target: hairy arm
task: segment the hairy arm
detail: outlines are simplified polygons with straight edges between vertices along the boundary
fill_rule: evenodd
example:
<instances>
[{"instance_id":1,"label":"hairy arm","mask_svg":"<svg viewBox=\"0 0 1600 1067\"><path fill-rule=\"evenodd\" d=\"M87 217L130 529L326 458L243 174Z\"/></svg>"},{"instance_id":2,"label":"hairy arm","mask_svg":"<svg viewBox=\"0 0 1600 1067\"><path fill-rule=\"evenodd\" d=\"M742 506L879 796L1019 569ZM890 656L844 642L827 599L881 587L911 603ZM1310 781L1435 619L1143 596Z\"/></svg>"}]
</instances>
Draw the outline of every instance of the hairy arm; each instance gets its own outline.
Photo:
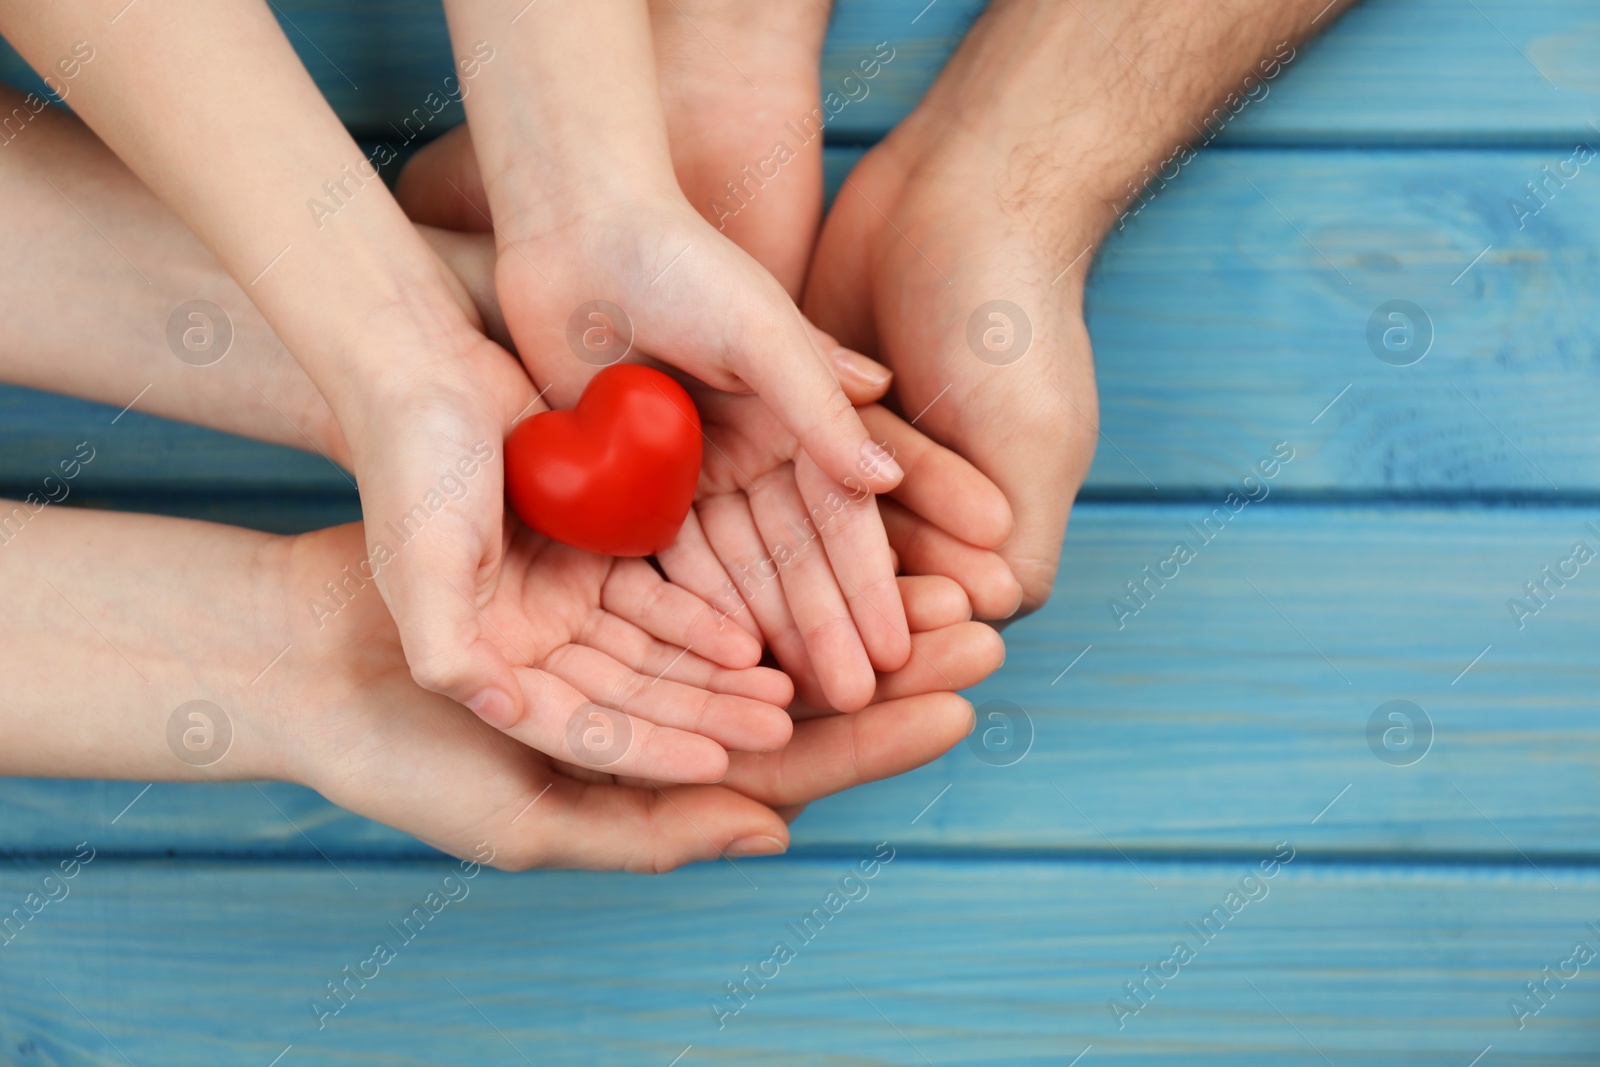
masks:
<instances>
[{"instance_id":1,"label":"hairy arm","mask_svg":"<svg viewBox=\"0 0 1600 1067\"><path fill-rule=\"evenodd\" d=\"M1016 531L1002 552L1022 587L1023 611L1042 605L1052 588L1071 502L1089 467L1099 430L1089 341L1082 316L1083 285L1095 250L1109 231L1173 179L1201 143L1216 137L1234 115L1265 98L1302 41L1334 21L1345 0L998 0L979 19L923 101L852 173L825 226L808 279L804 307L815 322L845 344L891 365L902 411L924 412L918 427L968 458L1003 490L1016 516ZM950 548L930 536L923 552L904 560L913 571L932 566ZM996 346L985 352L968 339L976 335Z\"/></svg>"},{"instance_id":2,"label":"hairy arm","mask_svg":"<svg viewBox=\"0 0 1600 1067\"><path fill-rule=\"evenodd\" d=\"M956 111L960 100L974 118L960 123L960 134L983 150L982 165L997 173L999 194L1012 211L1057 233L1065 225L1096 244L1149 185L1153 191L1224 130L1235 115L1264 100L1305 41L1337 19L1355 0L1078 0L1063 4L1042 0L1002 0L988 8L919 109L906 121L907 130Z\"/></svg>"}]
</instances>

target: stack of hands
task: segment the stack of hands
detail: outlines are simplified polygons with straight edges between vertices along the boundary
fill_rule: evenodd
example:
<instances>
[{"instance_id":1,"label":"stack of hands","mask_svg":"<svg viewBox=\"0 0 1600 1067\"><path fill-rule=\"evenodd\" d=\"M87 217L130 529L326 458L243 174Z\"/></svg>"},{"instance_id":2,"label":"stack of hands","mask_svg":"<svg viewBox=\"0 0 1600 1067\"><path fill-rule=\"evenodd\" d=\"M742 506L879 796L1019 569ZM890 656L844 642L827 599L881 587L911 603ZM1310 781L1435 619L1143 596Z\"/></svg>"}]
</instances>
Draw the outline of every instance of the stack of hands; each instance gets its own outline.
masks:
<instances>
[{"instance_id":1,"label":"stack of hands","mask_svg":"<svg viewBox=\"0 0 1600 1067\"><path fill-rule=\"evenodd\" d=\"M80 1L0 5L0 28L87 124L10 93L4 110L25 115L0 152L0 226L17 271L0 290L7 378L265 439L318 451L356 474L365 522L288 538L177 520L18 505L1 529L0 574L15 608L0 626L8 696L0 727L0 773L138 778L287 778L459 856L491 846L498 864L666 869L690 860L783 851L791 818L811 799L934 760L972 728L972 709L956 695L1001 665L996 621L1038 607L1050 593L1071 502L1092 457L1098 415L1081 295L1092 253L1154 161L1278 40L1310 29L1303 5L1236 2L1193 12L1154 2L996 0L916 110L858 164L823 221L820 52L829 12L826 0L587 0L582 4L446 0L467 122L416 153L391 194L310 81L266 5L181 0L135 6ZM696 502L676 542L655 561L602 558L539 537L504 508L501 443L519 418L567 406L618 348L673 373L694 395L707 440ZM202 768L172 756L167 731L174 708L207 700L228 717L228 757ZM200 299L224 310L228 354L204 367L174 357L165 333L174 309ZM859 60L864 77L895 55L892 39Z\"/></svg>"}]
</instances>

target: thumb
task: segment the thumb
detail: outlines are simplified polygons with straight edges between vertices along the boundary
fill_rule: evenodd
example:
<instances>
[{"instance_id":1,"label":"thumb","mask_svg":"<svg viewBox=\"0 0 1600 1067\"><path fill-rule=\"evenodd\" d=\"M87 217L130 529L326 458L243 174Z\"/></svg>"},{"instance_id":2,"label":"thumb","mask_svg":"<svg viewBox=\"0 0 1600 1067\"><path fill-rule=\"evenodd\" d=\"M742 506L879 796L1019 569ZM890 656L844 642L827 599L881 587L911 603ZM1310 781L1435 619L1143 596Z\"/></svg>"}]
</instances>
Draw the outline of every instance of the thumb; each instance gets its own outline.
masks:
<instances>
[{"instance_id":1,"label":"thumb","mask_svg":"<svg viewBox=\"0 0 1600 1067\"><path fill-rule=\"evenodd\" d=\"M902 481L903 473L895 459L872 438L833 370L835 357L819 347L818 337L786 295L781 304L739 311L744 320L733 325L739 343L731 347L738 373L762 398L795 437L818 467L840 484L863 485L876 492L889 492Z\"/></svg>"},{"instance_id":2,"label":"thumb","mask_svg":"<svg viewBox=\"0 0 1600 1067\"><path fill-rule=\"evenodd\" d=\"M808 322L807 326L814 343L827 357L837 380L852 404L858 407L880 400L886 395L892 382L893 374L888 367L840 344L832 337Z\"/></svg>"},{"instance_id":3,"label":"thumb","mask_svg":"<svg viewBox=\"0 0 1600 1067\"><path fill-rule=\"evenodd\" d=\"M523 707L521 689L504 654L485 635L471 573L455 565L452 555L413 541L402 546L399 568L380 568L380 584L400 632L403 651L414 681L421 687L464 704L487 723L502 729L521 718Z\"/></svg>"},{"instance_id":4,"label":"thumb","mask_svg":"<svg viewBox=\"0 0 1600 1067\"><path fill-rule=\"evenodd\" d=\"M496 588L505 551L503 468L496 422L484 422L477 441L469 425L458 425L452 414L408 412L402 419L403 431L390 428L376 439L392 443L360 465L364 531L378 586L398 629L405 658L417 685L466 705L492 724L519 717L524 702L506 655L486 637L482 608ZM442 491L447 475L451 485L465 485L465 493Z\"/></svg>"},{"instance_id":5,"label":"thumb","mask_svg":"<svg viewBox=\"0 0 1600 1067\"><path fill-rule=\"evenodd\" d=\"M870 205L847 184L838 197L822 228L807 279L801 304L809 320L850 348L869 355L878 355L878 346L873 320L871 279L868 268L868 238L873 222Z\"/></svg>"}]
</instances>

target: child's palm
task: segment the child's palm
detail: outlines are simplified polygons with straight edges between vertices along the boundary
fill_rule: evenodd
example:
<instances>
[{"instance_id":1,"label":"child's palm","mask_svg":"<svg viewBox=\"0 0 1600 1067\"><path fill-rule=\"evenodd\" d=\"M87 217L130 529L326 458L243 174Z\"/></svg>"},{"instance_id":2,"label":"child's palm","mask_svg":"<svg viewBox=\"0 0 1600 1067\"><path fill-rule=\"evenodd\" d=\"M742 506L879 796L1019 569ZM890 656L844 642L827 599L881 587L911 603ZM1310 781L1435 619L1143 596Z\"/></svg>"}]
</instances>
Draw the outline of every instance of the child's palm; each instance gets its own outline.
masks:
<instances>
[{"instance_id":1,"label":"child's palm","mask_svg":"<svg viewBox=\"0 0 1600 1067\"><path fill-rule=\"evenodd\" d=\"M767 750L788 740L790 721L782 709L792 691L780 673L754 666L760 654L757 642L735 627L719 627L718 615L692 595L667 584L641 560L611 560L557 545L512 522L498 578L484 603L474 605L486 636L511 663L527 709L514 723L498 724L509 737L562 761L663 781L717 781L727 770L725 747ZM326 669L318 673L330 721L341 722L340 706L360 702L360 690L371 684L404 688L412 684L388 611L369 584L348 593L336 612L304 612L305 629L294 647L326 659ZM290 602L294 606L343 573L366 574L359 526L344 526L304 536L296 543ZM360 737L334 730L330 743L362 749Z\"/></svg>"}]
</instances>

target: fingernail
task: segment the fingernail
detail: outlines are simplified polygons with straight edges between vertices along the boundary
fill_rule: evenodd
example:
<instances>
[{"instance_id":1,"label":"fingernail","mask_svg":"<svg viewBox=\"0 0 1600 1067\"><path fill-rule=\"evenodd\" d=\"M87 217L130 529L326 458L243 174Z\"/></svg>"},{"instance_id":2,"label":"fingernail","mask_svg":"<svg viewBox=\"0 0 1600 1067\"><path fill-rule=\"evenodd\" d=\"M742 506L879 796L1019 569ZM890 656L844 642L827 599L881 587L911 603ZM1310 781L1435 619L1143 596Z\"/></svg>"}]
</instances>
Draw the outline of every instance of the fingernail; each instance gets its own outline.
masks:
<instances>
[{"instance_id":1,"label":"fingernail","mask_svg":"<svg viewBox=\"0 0 1600 1067\"><path fill-rule=\"evenodd\" d=\"M877 387L887 384L893 376L892 371L881 364L861 354L847 348L841 347L835 350L834 357L836 365L840 370L855 377L869 385Z\"/></svg>"},{"instance_id":2,"label":"fingernail","mask_svg":"<svg viewBox=\"0 0 1600 1067\"><path fill-rule=\"evenodd\" d=\"M466 705L483 720L496 728L503 729L509 728L513 723L515 715L515 705L507 694L497 688L486 688L467 700Z\"/></svg>"},{"instance_id":3,"label":"fingernail","mask_svg":"<svg viewBox=\"0 0 1600 1067\"><path fill-rule=\"evenodd\" d=\"M785 844L775 837L764 835L754 835L737 839L728 845L724 851L727 855L737 857L750 857L774 855L784 852L786 848Z\"/></svg>"},{"instance_id":4,"label":"fingernail","mask_svg":"<svg viewBox=\"0 0 1600 1067\"><path fill-rule=\"evenodd\" d=\"M862 471L868 479L897 482L904 477L904 472L895 460L883 446L874 441L868 440L862 444L860 452Z\"/></svg>"}]
</instances>

